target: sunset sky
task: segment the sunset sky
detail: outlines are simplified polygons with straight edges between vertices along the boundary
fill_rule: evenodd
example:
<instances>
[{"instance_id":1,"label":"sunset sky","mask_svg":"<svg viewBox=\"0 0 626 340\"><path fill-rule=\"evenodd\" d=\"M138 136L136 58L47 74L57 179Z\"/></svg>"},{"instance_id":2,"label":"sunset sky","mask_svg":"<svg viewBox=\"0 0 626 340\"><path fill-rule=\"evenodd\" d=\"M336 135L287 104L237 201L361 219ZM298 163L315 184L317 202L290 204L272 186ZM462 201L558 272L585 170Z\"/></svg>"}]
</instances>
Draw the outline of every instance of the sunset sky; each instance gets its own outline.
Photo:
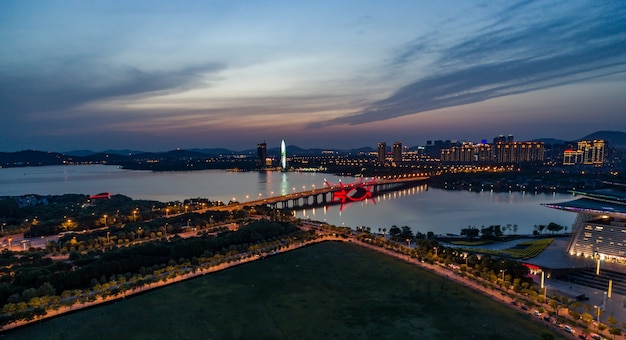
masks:
<instances>
[{"instance_id":1,"label":"sunset sky","mask_svg":"<svg viewBox=\"0 0 626 340\"><path fill-rule=\"evenodd\" d=\"M514 134L517 141L548 137L573 140L599 130L626 131L626 1L269 1L6 1L0 1L0 152L33 149L49 151L128 149L148 151L165 151L177 148L202 148L221 147L238 150L255 148L257 142L266 141L269 147L278 147L282 138L296 146L344 149L398 141L413 146L435 139L486 140L500 134Z\"/></svg>"}]
</instances>

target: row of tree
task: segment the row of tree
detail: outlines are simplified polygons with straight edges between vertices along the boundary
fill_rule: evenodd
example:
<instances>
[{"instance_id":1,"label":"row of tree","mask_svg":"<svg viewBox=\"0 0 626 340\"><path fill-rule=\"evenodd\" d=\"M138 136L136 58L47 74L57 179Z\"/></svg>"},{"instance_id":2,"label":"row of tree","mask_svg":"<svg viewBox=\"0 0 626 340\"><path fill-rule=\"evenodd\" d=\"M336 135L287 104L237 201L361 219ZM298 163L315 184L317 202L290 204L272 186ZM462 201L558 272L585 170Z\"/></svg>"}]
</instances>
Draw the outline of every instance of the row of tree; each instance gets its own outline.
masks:
<instances>
[{"instance_id":1,"label":"row of tree","mask_svg":"<svg viewBox=\"0 0 626 340\"><path fill-rule=\"evenodd\" d=\"M520 303L541 313L546 313L561 323L567 323L581 328L584 334L590 334L595 311L594 307L587 304L583 304L568 297L555 294L546 296L528 275L529 269L518 261L495 257L488 255L474 254L443 246L433 239L417 239L414 248L409 248L402 243L365 233L358 236L361 240L402 253L422 261L432 263L438 263L453 270L460 275L467 277L493 289L501 290L504 294L516 299ZM619 325L617 320L612 315L605 319L608 324L594 323L596 330L601 333L606 330L612 335L622 335L622 329L626 330L626 321ZM567 308L567 315L559 315L559 310Z\"/></svg>"},{"instance_id":2,"label":"row of tree","mask_svg":"<svg viewBox=\"0 0 626 340\"><path fill-rule=\"evenodd\" d=\"M230 252L237 253L248 251L251 246L290 237L301 237L302 231L293 224L284 222L272 222L265 220L260 220L236 231L220 233L217 237L207 235L186 239L177 237L141 243L131 247L109 247L106 251L98 250L80 253L76 251L71 258L71 262L57 261L42 257L39 251L20 256L5 249L1 256L13 264L2 269L6 275L2 275L0 286L0 305L10 300L16 302L28 300L31 296L22 293L33 288L37 289L46 283L51 285L56 292L74 289L83 289L89 286L93 279L126 273L138 273L141 267L148 268L155 265L167 264L171 260L199 258L220 254L224 255Z\"/></svg>"}]
</instances>

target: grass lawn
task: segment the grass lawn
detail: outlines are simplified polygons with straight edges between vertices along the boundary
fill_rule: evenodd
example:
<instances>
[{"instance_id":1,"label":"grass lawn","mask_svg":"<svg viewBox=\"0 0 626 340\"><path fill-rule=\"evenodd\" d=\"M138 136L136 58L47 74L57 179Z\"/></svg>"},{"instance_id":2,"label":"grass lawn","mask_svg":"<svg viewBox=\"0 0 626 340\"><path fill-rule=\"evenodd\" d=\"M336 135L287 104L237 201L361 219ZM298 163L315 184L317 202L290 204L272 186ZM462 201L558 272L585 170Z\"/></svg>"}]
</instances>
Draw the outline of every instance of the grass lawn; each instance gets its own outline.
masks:
<instances>
[{"instance_id":1,"label":"grass lawn","mask_svg":"<svg viewBox=\"0 0 626 340\"><path fill-rule=\"evenodd\" d=\"M366 249L347 243L325 242L156 290L118 302L62 316L3 334L3 338L20 339L309 339L508 339L540 339L548 327L508 307L495 302L471 290L411 265Z\"/></svg>"}]
</instances>

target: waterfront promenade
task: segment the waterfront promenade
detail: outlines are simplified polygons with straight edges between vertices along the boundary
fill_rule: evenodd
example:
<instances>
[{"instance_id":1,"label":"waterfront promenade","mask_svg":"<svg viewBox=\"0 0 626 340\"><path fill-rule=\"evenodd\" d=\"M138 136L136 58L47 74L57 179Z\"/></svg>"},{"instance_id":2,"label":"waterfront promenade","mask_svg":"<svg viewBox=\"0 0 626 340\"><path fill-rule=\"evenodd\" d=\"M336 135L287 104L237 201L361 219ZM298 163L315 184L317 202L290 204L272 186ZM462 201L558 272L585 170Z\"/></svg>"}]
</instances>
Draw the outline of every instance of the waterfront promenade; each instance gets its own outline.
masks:
<instances>
[{"instance_id":1,"label":"waterfront promenade","mask_svg":"<svg viewBox=\"0 0 626 340\"><path fill-rule=\"evenodd\" d=\"M62 307L57 310L49 311L43 316L34 320L16 322L5 326L1 330L6 330L26 325L33 322L86 308L90 308L103 303L108 303L164 286L215 272L260 259L272 255L289 251L320 242L332 241L349 242L395 258L432 272L475 290L482 294L506 305L531 318L535 318L537 322L544 323L547 327L551 327L554 331L559 332L566 336L571 336L558 326L546 323L540 318L532 316L532 311L524 310L512 303L517 299L526 299L522 296L517 296L510 291L506 294L502 291L490 288L482 281L461 275L450 268L437 264L430 264L390 249L358 240L355 234L341 237L331 230L321 229L316 223L304 223L301 229L310 230L316 230L317 238L304 242L297 242L286 245L277 251L265 253L260 256L247 256L240 254L225 262L207 267L198 268L195 272L188 272L184 274L171 277L165 273L163 279L132 290L128 290L121 294L104 298L97 296L94 300L83 303L77 303L70 307ZM575 334L581 334L582 330L578 329ZM624 339L624 337L617 337L617 339Z\"/></svg>"}]
</instances>

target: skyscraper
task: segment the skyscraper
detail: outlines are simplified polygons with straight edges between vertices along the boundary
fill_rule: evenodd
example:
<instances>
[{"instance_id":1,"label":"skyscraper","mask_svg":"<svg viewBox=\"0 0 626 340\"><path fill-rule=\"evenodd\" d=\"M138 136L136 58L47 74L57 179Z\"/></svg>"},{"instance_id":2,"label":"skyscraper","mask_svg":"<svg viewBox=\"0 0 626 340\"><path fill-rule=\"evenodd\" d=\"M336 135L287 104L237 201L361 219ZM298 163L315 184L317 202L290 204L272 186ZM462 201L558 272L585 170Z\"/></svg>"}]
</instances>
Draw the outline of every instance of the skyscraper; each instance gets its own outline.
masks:
<instances>
[{"instance_id":1,"label":"skyscraper","mask_svg":"<svg viewBox=\"0 0 626 340\"><path fill-rule=\"evenodd\" d=\"M393 161L397 163L402 162L402 143L400 142L395 142L393 145L392 156L393 154Z\"/></svg>"},{"instance_id":2,"label":"skyscraper","mask_svg":"<svg viewBox=\"0 0 626 340\"><path fill-rule=\"evenodd\" d=\"M267 158L267 151L266 144L267 143L263 142L257 144L257 158L256 163L258 168L262 168L265 167L265 163Z\"/></svg>"},{"instance_id":3,"label":"skyscraper","mask_svg":"<svg viewBox=\"0 0 626 340\"><path fill-rule=\"evenodd\" d=\"M386 160L386 143L384 142L379 142L378 144L377 161L382 164L384 164Z\"/></svg>"}]
</instances>

